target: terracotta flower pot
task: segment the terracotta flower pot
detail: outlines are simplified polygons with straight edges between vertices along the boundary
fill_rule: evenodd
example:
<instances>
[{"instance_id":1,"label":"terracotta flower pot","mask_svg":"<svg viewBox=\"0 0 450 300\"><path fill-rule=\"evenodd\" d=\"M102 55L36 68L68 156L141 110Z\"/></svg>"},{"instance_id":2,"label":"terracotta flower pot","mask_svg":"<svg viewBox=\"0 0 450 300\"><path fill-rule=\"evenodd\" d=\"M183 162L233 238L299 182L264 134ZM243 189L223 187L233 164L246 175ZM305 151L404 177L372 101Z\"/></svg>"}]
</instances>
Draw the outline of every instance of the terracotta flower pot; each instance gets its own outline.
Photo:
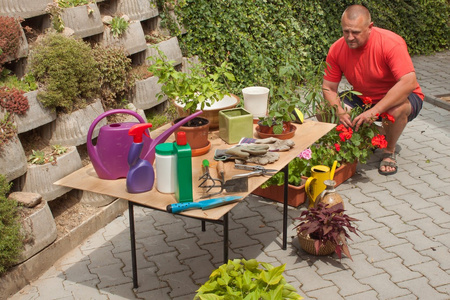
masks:
<instances>
[{"instance_id":1,"label":"terracotta flower pot","mask_svg":"<svg viewBox=\"0 0 450 300\"><path fill-rule=\"evenodd\" d=\"M315 239L310 238L310 236L302 232L297 232L299 243L302 249L309 254L322 256L329 255L335 252L336 245L332 242L328 241L323 245L320 246L318 253L316 253L315 244Z\"/></svg>"},{"instance_id":2,"label":"terracotta flower pot","mask_svg":"<svg viewBox=\"0 0 450 300\"><path fill-rule=\"evenodd\" d=\"M289 183L288 188L288 205L292 206L297 207L305 202L307 197L304 184L300 186L290 185ZM275 186L270 186L264 189L258 188L251 193L282 203L284 202L284 186L277 186L273 185ZM356 170L357 162L350 164L344 164L335 170L334 180L336 183L336 187L344 182L355 174ZM307 179L306 176L302 178Z\"/></svg>"},{"instance_id":3,"label":"terracotta flower pot","mask_svg":"<svg viewBox=\"0 0 450 300\"><path fill-rule=\"evenodd\" d=\"M186 126L182 126L174 132L175 136L178 131L182 131L186 132L186 138L188 143L191 147L191 149L202 149L209 146L210 144L208 137L209 125L209 121L204 118L197 117L192 120L193 122L199 121L201 124L198 126L191 127ZM179 118L174 121L174 124L178 122L184 118Z\"/></svg>"}]
</instances>

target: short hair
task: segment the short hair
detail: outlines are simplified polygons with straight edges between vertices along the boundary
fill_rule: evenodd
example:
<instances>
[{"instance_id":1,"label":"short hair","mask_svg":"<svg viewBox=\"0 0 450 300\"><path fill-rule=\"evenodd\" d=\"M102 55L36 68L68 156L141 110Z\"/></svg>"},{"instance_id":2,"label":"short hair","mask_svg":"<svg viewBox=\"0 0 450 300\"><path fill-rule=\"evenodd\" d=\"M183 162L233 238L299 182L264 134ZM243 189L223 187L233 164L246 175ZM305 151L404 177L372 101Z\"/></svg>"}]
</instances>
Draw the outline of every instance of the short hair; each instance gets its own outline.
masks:
<instances>
[{"instance_id":1,"label":"short hair","mask_svg":"<svg viewBox=\"0 0 450 300\"><path fill-rule=\"evenodd\" d=\"M344 11L342 15L341 20L345 17L344 16L350 20L355 20L360 17L362 16L368 25L369 24L371 23L371 16L369 11L365 6L359 5L351 5Z\"/></svg>"}]
</instances>

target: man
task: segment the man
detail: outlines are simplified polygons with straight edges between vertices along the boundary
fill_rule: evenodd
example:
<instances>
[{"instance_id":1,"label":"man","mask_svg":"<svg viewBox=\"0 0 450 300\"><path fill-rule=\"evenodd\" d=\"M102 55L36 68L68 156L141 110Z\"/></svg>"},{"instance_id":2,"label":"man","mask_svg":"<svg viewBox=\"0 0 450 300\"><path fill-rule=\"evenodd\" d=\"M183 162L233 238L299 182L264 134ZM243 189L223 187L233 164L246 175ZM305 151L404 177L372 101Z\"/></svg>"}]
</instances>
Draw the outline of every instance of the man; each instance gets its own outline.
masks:
<instances>
[{"instance_id":1,"label":"man","mask_svg":"<svg viewBox=\"0 0 450 300\"><path fill-rule=\"evenodd\" d=\"M374 27L368 9L360 5L352 5L347 8L342 15L341 22L343 36L331 46L327 58L328 66L326 70L322 86L324 97L332 106L336 106L340 123L357 131L363 123L374 123L384 112L394 117L395 122L384 121L383 126L388 144L383 153L378 173L385 175L395 174L397 170L395 151L396 144L407 123L417 116L422 107L424 96L417 82L414 68L404 40L396 34L390 31ZM340 105L341 100L338 94L338 86L343 74L356 91L363 93L360 97L353 95L344 98L345 108ZM357 106L364 107L363 99L372 99L372 106L356 117L352 121L347 110Z\"/></svg>"}]
</instances>

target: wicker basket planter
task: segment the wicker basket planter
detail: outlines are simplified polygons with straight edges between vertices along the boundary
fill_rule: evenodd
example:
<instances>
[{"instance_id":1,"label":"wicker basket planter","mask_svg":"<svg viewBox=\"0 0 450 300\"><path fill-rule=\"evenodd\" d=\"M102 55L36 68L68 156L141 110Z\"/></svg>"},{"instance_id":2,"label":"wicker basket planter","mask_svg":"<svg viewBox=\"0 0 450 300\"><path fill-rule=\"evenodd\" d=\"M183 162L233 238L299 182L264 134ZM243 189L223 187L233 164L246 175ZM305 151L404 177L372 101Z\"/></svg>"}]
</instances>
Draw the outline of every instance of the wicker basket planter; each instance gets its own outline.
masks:
<instances>
[{"instance_id":1,"label":"wicker basket planter","mask_svg":"<svg viewBox=\"0 0 450 300\"><path fill-rule=\"evenodd\" d=\"M309 254L322 256L329 255L335 252L336 245L332 242L328 241L323 245L319 248L319 252L317 254L315 249L315 245L314 245L316 240L311 238L307 235L304 233L297 232L299 243L302 249Z\"/></svg>"}]
</instances>

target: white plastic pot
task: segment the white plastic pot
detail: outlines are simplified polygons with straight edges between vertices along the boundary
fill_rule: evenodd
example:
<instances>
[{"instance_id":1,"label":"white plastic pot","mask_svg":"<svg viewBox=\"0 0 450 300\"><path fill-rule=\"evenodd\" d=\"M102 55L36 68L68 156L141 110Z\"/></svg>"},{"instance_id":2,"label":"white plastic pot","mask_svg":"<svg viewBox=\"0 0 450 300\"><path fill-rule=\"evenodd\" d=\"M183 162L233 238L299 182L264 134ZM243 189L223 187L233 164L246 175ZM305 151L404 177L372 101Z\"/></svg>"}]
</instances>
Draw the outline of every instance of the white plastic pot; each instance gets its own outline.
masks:
<instances>
[{"instance_id":1,"label":"white plastic pot","mask_svg":"<svg viewBox=\"0 0 450 300\"><path fill-rule=\"evenodd\" d=\"M265 87L253 86L255 87L247 87L242 90L244 101L244 106L245 110L246 110L252 114L254 119L266 116L267 112L269 89Z\"/></svg>"}]
</instances>

